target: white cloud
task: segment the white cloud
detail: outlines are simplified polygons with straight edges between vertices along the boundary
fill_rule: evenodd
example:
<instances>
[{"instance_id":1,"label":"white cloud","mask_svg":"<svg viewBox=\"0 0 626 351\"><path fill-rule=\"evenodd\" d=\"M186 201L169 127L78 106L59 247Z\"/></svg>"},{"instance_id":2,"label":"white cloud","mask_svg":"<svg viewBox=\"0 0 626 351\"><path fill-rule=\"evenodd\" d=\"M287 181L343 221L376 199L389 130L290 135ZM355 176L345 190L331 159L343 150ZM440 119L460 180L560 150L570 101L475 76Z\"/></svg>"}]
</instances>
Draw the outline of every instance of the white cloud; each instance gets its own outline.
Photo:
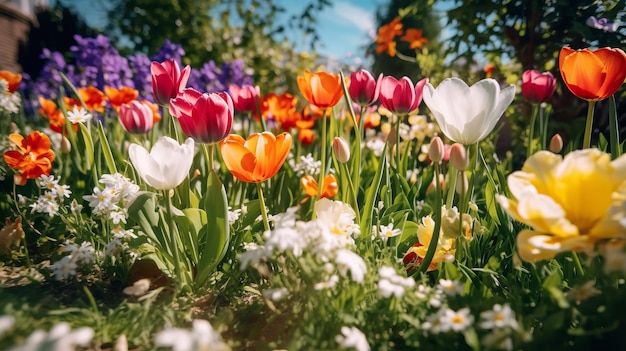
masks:
<instances>
[{"instance_id":1,"label":"white cloud","mask_svg":"<svg viewBox=\"0 0 626 351\"><path fill-rule=\"evenodd\" d=\"M370 10L370 11L364 9L348 2L336 2L333 7L333 12L339 17L347 21L361 30L367 33L375 30L374 11Z\"/></svg>"}]
</instances>

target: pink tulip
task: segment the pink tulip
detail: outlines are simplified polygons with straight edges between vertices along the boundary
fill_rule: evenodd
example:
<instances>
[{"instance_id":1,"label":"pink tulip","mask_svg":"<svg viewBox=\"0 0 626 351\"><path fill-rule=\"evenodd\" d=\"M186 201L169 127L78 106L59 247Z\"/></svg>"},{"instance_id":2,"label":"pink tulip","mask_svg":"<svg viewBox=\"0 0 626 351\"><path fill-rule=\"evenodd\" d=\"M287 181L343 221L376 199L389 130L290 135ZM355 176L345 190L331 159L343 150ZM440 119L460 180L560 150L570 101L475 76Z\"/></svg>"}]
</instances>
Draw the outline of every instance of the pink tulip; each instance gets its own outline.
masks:
<instances>
[{"instance_id":1,"label":"pink tulip","mask_svg":"<svg viewBox=\"0 0 626 351\"><path fill-rule=\"evenodd\" d=\"M126 131L133 134L145 133L152 129L154 122L154 115L152 109L146 104L144 104L136 100L134 100L129 103L121 105L118 111L119 120Z\"/></svg>"},{"instance_id":2,"label":"pink tulip","mask_svg":"<svg viewBox=\"0 0 626 351\"><path fill-rule=\"evenodd\" d=\"M522 76L522 94L525 99L532 104L536 104L547 101L553 94L555 90L555 77L549 72L541 73L536 70L526 70Z\"/></svg>"},{"instance_id":3,"label":"pink tulip","mask_svg":"<svg viewBox=\"0 0 626 351\"><path fill-rule=\"evenodd\" d=\"M367 106L375 103L379 96L381 84L380 85L383 75L379 74L378 80L375 80L371 73L362 69L351 73L350 77L349 94L352 100L362 106Z\"/></svg>"},{"instance_id":4,"label":"pink tulip","mask_svg":"<svg viewBox=\"0 0 626 351\"><path fill-rule=\"evenodd\" d=\"M169 110L172 115L177 118L185 135L192 138L197 142L206 143L215 143L224 139L230 132L233 119L233 101L229 94L224 92L208 93L203 94L192 88L186 88L175 98L170 101Z\"/></svg>"},{"instance_id":5,"label":"pink tulip","mask_svg":"<svg viewBox=\"0 0 626 351\"><path fill-rule=\"evenodd\" d=\"M236 111L241 112L252 112L256 110L256 100L260 95L260 91L258 86L245 85L240 87L232 83L229 87L229 92L232 98L234 107Z\"/></svg>"},{"instance_id":6,"label":"pink tulip","mask_svg":"<svg viewBox=\"0 0 626 351\"><path fill-rule=\"evenodd\" d=\"M412 81L407 77L403 77L399 80L391 76L384 76L380 82L380 94L379 98L381 105L393 113L400 115L405 115L417 109L422 100L422 94L424 87L429 80L425 78L416 83L414 88Z\"/></svg>"},{"instance_id":7,"label":"pink tulip","mask_svg":"<svg viewBox=\"0 0 626 351\"><path fill-rule=\"evenodd\" d=\"M190 74L191 66L186 66L181 72L178 64L174 59L169 59L161 63L153 62L151 64L152 87L156 103L160 105L166 105L170 103L170 99L175 98L180 91L185 88Z\"/></svg>"}]
</instances>

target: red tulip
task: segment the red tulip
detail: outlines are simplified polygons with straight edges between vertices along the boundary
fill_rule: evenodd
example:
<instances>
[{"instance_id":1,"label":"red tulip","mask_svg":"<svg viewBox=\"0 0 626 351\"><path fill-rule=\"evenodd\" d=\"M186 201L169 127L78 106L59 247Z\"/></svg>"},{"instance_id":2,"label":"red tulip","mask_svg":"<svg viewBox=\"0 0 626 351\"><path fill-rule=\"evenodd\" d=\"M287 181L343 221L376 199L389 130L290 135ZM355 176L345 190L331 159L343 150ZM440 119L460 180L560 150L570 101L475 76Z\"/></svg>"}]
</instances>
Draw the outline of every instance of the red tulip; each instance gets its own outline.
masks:
<instances>
[{"instance_id":1,"label":"red tulip","mask_svg":"<svg viewBox=\"0 0 626 351\"><path fill-rule=\"evenodd\" d=\"M239 112L252 112L256 110L256 100L260 95L260 91L258 86L245 85L240 87L232 83L229 87L229 92L231 96L233 101L234 109Z\"/></svg>"},{"instance_id":2,"label":"red tulip","mask_svg":"<svg viewBox=\"0 0 626 351\"><path fill-rule=\"evenodd\" d=\"M138 101L134 100L127 104L121 105L118 112L120 122L126 131L133 134L145 133L152 129L154 122L154 115L152 110L149 106Z\"/></svg>"},{"instance_id":3,"label":"red tulip","mask_svg":"<svg viewBox=\"0 0 626 351\"><path fill-rule=\"evenodd\" d=\"M151 66L152 84L153 92L156 102L160 105L166 105L170 103L170 99L176 98L178 93L185 88L190 74L190 67L186 66L181 72L178 64L174 59L169 59L162 63L152 62Z\"/></svg>"},{"instance_id":4,"label":"red tulip","mask_svg":"<svg viewBox=\"0 0 626 351\"><path fill-rule=\"evenodd\" d=\"M407 77L403 77L399 80L391 76L384 76L380 82L380 94L379 98L381 105L393 113L400 115L405 115L417 109L422 100L422 91L428 80L427 78L421 79L414 87L411 80Z\"/></svg>"},{"instance_id":5,"label":"red tulip","mask_svg":"<svg viewBox=\"0 0 626 351\"><path fill-rule=\"evenodd\" d=\"M522 79L522 94L525 99L532 104L536 104L547 101L553 94L555 90L555 77L549 72L540 73L538 70L527 70L523 72Z\"/></svg>"},{"instance_id":6,"label":"red tulip","mask_svg":"<svg viewBox=\"0 0 626 351\"><path fill-rule=\"evenodd\" d=\"M206 143L215 143L224 139L230 132L233 119L233 101L229 94L223 92L203 94L192 88L186 88L175 98L171 100L169 107L170 113L177 118L185 135L192 138L197 142Z\"/></svg>"},{"instance_id":7,"label":"red tulip","mask_svg":"<svg viewBox=\"0 0 626 351\"><path fill-rule=\"evenodd\" d=\"M350 78L349 93L352 100L362 106L367 106L375 103L379 96L381 84L380 85L383 75L379 74L378 80L375 80L371 73L362 69L351 73Z\"/></svg>"}]
</instances>

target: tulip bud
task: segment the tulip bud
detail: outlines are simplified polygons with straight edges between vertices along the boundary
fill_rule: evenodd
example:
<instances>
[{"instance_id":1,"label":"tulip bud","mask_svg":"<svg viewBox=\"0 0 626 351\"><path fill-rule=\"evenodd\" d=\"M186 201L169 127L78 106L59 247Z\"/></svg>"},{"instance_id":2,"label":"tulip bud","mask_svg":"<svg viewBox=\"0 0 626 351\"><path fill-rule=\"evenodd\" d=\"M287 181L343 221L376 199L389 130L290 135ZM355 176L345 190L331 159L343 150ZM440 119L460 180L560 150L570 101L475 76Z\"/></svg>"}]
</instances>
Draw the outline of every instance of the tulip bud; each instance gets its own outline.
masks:
<instances>
[{"instance_id":1,"label":"tulip bud","mask_svg":"<svg viewBox=\"0 0 626 351\"><path fill-rule=\"evenodd\" d=\"M450 162L457 170L462 171L466 170L469 165L469 159L467 155L467 151L463 145L458 143L456 143L451 146L450 151Z\"/></svg>"},{"instance_id":2,"label":"tulip bud","mask_svg":"<svg viewBox=\"0 0 626 351\"><path fill-rule=\"evenodd\" d=\"M71 149L71 144L68 138L64 136L63 135L61 142L61 151L64 153L70 153Z\"/></svg>"},{"instance_id":3,"label":"tulip bud","mask_svg":"<svg viewBox=\"0 0 626 351\"><path fill-rule=\"evenodd\" d=\"M469 185L468 179L465 173L466 172L458 172L457 180L455 189L458 195L463 195L468 191Z\"/></svg>"},{"instance_id":4,"label":"tulip bud","mask_svg":"<svg viewBox=\"0 0 626 351\"><path fill-rule=\"evenodd\" d=\"M562 137L558 134L556 134L551 138L549 146L549 150L554 153L560 153L563 147L563 141Z\"/></svg>"},{"instance_id":5,"label":"tulip bud","mask_svg":"<svg viewBox=\"0 0 626 351\"><path fill-rule=\"evenodd\" d=\"M333 141L333 145L332 145L335 156L339 162L344 163L348 162L350 158L350 150L349 146L345 140L343 138L339 137L335 137Z\"/></svg>"},{"instance_id":6,"label":"tulip bud","mask_svg":"<svg viewBox=\"0 0 626 351\"><path fill-rule=\"evenodd\" d=\"M19 128L16 123L12 122L10 124L10 133L18 133L20 132Z\"/></svg>"},{"instance_id":7,"label":"tulip bud","mask_svg":"<svg viewBox=\"0 0 626 351\"><path fill-rule=\"evenodd\" d=\"M444 153L444 145L442 141L439 137L436 136L432 138L430 145L428 154L430 159L434 162L440 163L443 159Z\"/></svg>"}]
</instances>

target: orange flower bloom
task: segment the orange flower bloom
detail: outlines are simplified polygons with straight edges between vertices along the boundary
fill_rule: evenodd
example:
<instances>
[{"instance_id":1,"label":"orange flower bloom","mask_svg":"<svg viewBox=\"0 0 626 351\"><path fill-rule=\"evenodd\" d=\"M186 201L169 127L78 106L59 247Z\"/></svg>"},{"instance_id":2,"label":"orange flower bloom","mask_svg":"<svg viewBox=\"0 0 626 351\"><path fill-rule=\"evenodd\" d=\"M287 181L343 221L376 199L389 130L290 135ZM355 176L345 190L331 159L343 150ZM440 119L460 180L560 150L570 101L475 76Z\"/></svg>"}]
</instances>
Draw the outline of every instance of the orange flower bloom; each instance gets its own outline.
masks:
<instances>
[{"instance_id":1,"label":"orange flower bloom","mask_svg":"<svg viewBox=\"0 0 626 351\"><path fill-rule=\"evenodd\" d=\"M20 84L22 79L22 75L18 73L19 74L14 74L8 71L0 71L0 80L4 80L8 83L7 88L10 93L14 93L18 88Z\"/></svg>"},{"instance_id":2,"label":"orange flower bloom","mask_svg":"<svg viewBox=\"0 0 626 351\"><path fill-rule=\"evenodd\" d=\"M51 144L50 140L47 135L35 130L29 134L25 140L21 134L10 134L9 139L17 146L17 150L9 150L4 153L4 159L8 166L20 172L15 178L17 184L22 185L26 184L27 179L35 179L43 175L49 175L50 173L55 154L50 148Z\"/></svg>"},{"instance_id":3,"label":"orange flower bloom","mask_svg":"<svg viewBox=\"0 0 626 351\"><path fill-rule=\"evenodd\" d=\"M132 88L125 86L119 89L114 88L105 86L105 93L108 99L111 106L117 111L122 104L129 103L134 100L138 97L138 91Z\"/></svg>"},{"instance_id":4,"label":"orange flower bloom","mask_svg":"<svg viewBox=\"0 0 626 351\"><path fill-rule=\"evenodd\" d=\"M77 88L78 93L83 101L84 101L87 108L92 111L96 111L101 113L104 112L104 107L106 102L106 98L103 92L93 86L91 86L84 88Z\"/></svg>"},{"instance_id":5,"label":"orange flower bloom","mask_svg":"<svg viewBox=\"0 0 626 351\"><path fill-rule=\"evenodd\" d=\"M57 108L56 102L46 99L40 96L39 99L40 106L39 113L43 116L49 120L49 128L58 133L62 133L65 126L65 118L61 110Z\"/></svg>"},{"instance_id":6,"label":"orange flower bloom","mask_svg":"<svg viewBox=\"0 0 626 351\"><path fill-rule=\"evenodd\" d=\"M563 47L560 52L559 61L559 68L564 81L569 90L575 95L580 98L589 101L596 101L605 99L614 94L621 86L626 78L626 53L620 49L607 47L592 51L587 48L580 50L574 50L568 47Z\"/></svg>"},{"instance_id":7,"label":"orange flower bloom","mask_svg":"<svg viewBox=\"0 0 626 351\"><path fill-rule=\"evenodd\" d=\"M298 132L298 138L300 142L304 145L308 145L312 144L315 140L315 133L312 129L308 129L304 128L306 129L300 129Z\"/></svg>"},{"instance_id":8,"label":"orange flower bloom","mask_svg":"<svg viewBox=\"0 0 626 351\"><path fill-rule=\"evenodd\" d=\"M396 18L391 22L383 26L378 29L378 35L375 41L378 45L376 49L377 54L387 51L388 55L392 57L396 56L396 46L395 37L402 34L402 30L403 26L399 18Z\"/></svg>"},{"instance_id":9,"label":"orange flower bloom","mask_svg":"<svg viewBox=\"0 0 626 351\"><path fill-rule=\"evenodd\" d=\"M491 63L489 63L484 67L485 77L487 78L491 78L495 69L495 65Z\"/></svg>"},{"instance_id":10,"label":"orange flower bloom","mask_svg":"<svg viewBox=\"0 0 626 351\"><path fill-rule=\"evenodd\" d=\"M303 76L297 76L297 83L300 90L303 95L308 102L320 108L324 109L335 106L339 101L343 95L343 92L340 74L333 74L326 72L310 72L309 70L305 70Z\"/></svg>"},{"instance_id":11,"label":"orange flower bloom","mask_svg":"<svg viewBox=\"0 0 626 351\"><path fill-rule=\"evenodd\" d=\"M328 174L323 181L323 185L321 197L324 198L329 198L335 196L338 192L338 185L335 176L332 174ZM318 185L315 179L309 175L301 177L301 184L307 196L312 197L316 197L318 194Z\"/></svg>"},{"instance_id":12,"label":"orange flower bloom","mask_svg":"<svg viewBox=\"0 0 626 351\"><path fill-rule=\"evenodd\" d=\"M221 153L225 164L234 177L242 181L254 183L262 182L274 176L278 171L286 159L292 143L292 138L290 134L286 133L282 133L276 136L269 132L253 133L245 141L241 136L233 134L226 137L220 144Z\"/></svg>"},{"instance_id":13,"label":"orange flower bloom","mask_svg":"<svg viewBox=\"0 0 626 351\"><path fill-rule=\"evenodd\" d=\"M288 92L277 96L275 93L269 93L261 100L261 109L263 114L267 117L268 114L272 114L276 122L280 124L282 130L287 131L296 126L296 122L301 119L301 114L296 109L298 99Z\"/></svg>"},{"instance_id":14,"label":"orange flower bloom","mask_svg":"<svg viewBox=\"0 0 626 351\"><path fill-rule=\"evenodd\" d=\"M408 28L405 33L400 39L400 40L404 41L409 42L410 49L422 48L425 43L426 45L429 41L429 39L422 37L422 30L420 29Z\"/></svg>"}]
</instances>

